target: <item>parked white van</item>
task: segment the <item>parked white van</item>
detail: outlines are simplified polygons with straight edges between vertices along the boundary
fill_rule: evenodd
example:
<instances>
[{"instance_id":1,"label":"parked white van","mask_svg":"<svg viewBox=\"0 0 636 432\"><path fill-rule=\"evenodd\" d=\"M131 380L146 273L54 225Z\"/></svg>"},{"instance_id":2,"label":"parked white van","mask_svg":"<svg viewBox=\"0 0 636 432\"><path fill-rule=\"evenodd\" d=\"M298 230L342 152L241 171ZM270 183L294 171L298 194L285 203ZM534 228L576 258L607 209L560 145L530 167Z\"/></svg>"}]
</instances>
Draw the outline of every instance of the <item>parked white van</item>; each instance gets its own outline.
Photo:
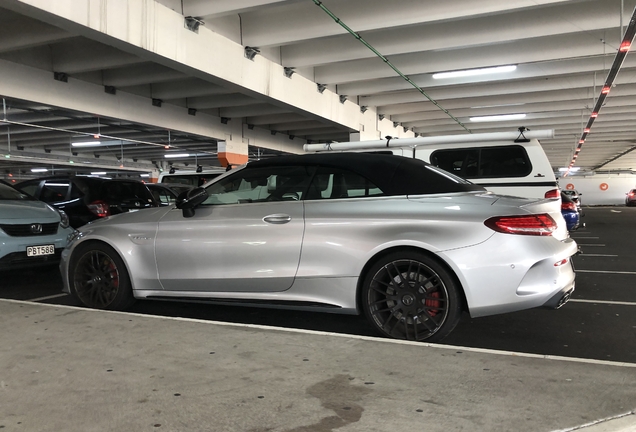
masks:
<instances>
[{"instance_id":1,"label":"parked white van","mask_svg":"<svg viewBox=\"0 0 636 432\"><path fill-rule=\"evenodd\" d=\"M305 151L382 151L404 156L418 158L480 185L497 194L518 196L538 199L543 198L561 199L556 179L550 163L538 139L553 137L553 131L529 131L520 132L461 135L356 142L323 144L305 144Z\"/></svg>"}]
</instances>

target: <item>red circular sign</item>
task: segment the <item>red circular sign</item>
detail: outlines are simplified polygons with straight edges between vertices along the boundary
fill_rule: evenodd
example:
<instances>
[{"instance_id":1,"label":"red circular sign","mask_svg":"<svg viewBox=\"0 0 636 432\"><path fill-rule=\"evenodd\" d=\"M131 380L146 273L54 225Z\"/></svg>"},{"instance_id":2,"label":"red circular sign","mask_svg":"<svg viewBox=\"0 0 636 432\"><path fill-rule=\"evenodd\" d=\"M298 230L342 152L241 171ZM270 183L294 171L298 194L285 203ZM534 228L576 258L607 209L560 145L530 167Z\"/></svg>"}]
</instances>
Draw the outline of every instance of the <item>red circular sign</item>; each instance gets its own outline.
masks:
<instances>
[{"instance_id":1,"label":"red circular sign","mask_svg":"<svg viewBox=\"0 0 636 432\"><path fill-rule=\"evenodd\" d=\"M609 187L610 186L606 183L601 183L599 187L603 191L607 190Z\"/></svg>"},{"instance_id":2,"label":"red circular sign","mask_svg":"<svg viewBox=\"0 0 636 432\"><path fill-rule=\"evenodd\" d=\"M574 190L575 188L573 184L569 183L566 185L566 189L569 190Z\"/></svg>"}]
</instances>

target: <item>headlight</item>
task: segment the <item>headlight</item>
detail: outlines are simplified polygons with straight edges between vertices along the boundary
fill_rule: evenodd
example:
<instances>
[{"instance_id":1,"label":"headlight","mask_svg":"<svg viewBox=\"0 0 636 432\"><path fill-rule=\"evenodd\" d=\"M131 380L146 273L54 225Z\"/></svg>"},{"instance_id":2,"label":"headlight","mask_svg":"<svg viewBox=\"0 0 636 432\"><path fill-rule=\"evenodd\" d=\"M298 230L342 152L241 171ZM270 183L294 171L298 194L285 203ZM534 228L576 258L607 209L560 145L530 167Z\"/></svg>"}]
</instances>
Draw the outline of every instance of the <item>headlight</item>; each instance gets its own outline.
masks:
<instances>
[{"instance_id":1,"label":"headlight","mask_svg":"<svg viewBox=\"0 0 636 432\"><path fill-rule=\"evenodd\" d=\"M71 245L85 235L85 234L79 231L75 230L67 236L67 243L66 247L68 251Z\"/></svg>"},{"instance_id":2,"label":"headlight","mask_svg":"<svg viewBox=\"0 0 636 432\"><path fill-rule=\"evenodd\" d=\"M57 209L61 217L60 226L63 228L68 228L69 226L69 219L67 214L62 210Z\"/></svg>"}]
</instances>

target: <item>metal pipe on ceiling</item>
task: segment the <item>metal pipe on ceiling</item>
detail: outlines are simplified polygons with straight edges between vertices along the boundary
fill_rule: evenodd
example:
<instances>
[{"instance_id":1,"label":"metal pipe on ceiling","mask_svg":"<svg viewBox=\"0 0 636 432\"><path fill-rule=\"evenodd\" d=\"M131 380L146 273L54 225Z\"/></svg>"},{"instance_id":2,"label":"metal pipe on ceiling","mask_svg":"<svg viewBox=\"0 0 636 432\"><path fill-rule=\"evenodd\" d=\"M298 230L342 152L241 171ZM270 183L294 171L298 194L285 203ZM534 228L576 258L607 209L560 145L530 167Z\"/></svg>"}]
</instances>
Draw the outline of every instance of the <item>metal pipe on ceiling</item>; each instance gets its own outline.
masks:
<instances>
[{"instance_id":1,"label":"metal pipe on ceiling","mask_svg":"<svg viewBox=\"0 0 636 432\"><path fill-rule=\"evenodd\" d=\"M464 125L461 121L451 114L448 110L444 108L435 100L426 93L421 87L416 84L407 76L394 65L383 55L378 51L369 43L356 32L349 27L339 18L333 13L319 0L312 0L318 6L334 20L338 24L374 53L378 57L401 77L437 107L446 114L459 125L468 132L472 134L472 131Z\"/></svg>"}]
</instances>

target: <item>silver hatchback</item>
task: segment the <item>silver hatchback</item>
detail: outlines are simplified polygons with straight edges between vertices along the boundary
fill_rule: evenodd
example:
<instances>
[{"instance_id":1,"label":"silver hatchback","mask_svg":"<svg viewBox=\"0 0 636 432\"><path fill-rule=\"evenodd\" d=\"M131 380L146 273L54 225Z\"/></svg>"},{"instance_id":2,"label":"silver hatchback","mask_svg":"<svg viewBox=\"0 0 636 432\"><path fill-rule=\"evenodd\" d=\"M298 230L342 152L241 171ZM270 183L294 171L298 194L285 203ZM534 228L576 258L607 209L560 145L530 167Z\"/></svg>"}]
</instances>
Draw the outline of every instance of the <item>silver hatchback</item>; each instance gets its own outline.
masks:
<instances>
[{"instance_id":1,"label":"silver hatchback","mask_svg":"<svg viewBox=\"0 0 636 432\"><path fill-rule=\"evenodd\" d=\"M553 201L499 196L420 160L390 155L344 153L285 156L252 162L221 175L209 183L181 194L175 205L114 216L83 226L65 251L61 268L66 290L90 308L125 309L136 299L187 300L262 306L365 315L380 334L399 339L439 341L454 329L463 310L475 317L539 307L559 308L573 292L575 275L569 258L578 251L576 243L569 238L560 212L553 212Z\"/></svg>"}]
</instances>

